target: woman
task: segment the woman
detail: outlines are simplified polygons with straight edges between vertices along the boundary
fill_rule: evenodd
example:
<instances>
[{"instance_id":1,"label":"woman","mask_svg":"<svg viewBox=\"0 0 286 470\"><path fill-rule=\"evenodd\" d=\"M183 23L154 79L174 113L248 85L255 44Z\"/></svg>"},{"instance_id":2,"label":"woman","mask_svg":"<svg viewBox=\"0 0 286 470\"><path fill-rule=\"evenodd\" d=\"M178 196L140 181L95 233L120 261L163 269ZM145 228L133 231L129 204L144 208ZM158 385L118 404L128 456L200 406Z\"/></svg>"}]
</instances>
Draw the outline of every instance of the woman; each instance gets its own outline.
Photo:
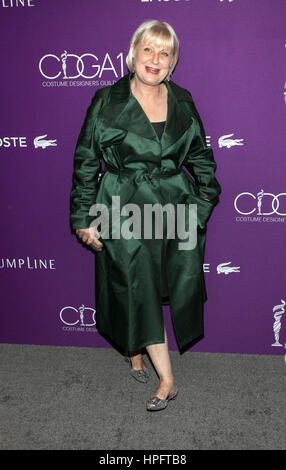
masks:
<instances>
[{"instance_id":1,"label":"woman","mask_svg":"<svg viewBox=\"0 0 286 470\"><path fill-rule=\"evenodd\" d=\"M211 148L206 145L204 129L190 93L169 79L178 61L179 45L175 31L168 23L152 20L142 23L132 36L127 61L129 73L115 83L96 92L88 109L78 140L75 153L70 219L72 228L81 239L95 250L96 272L96 292L97 330L129 353L133 376L141 381L148 381L149 375L142 354L142 348L146 348L160 379L160 384L155 392L147 401L147 410L154 411L166 408L168 401L176 396L178 391L172 371L162 310L162 305L170 305L174 329L180 349L203 334L203 307L207 298L203 268L206 227L207 220L218 201L221 188L214 175L216 167ZM190 228L195 219L196 242L188 249L179 248L184 237L167 228L168 211L161 220L161 237L156 237L153 225L148 236L122 236L121 230L127 214L119 211L116 220L120 225L110 225L110 217L115 214L113 203L119 200L121 208L130 203L138 209L136 223L140 220L146 229L150 229L150 218L144 217L144 210L157 203L161 208L168 204L169 216L174 207L183 207L186 226ZM101 223L94 217L103 206L108 208ZM102 158L106 166L99 179ZM196 215L194 219L189 207L196 207ZM193 178L183 170L184 165Z\"/></svg>"}]
</instances>

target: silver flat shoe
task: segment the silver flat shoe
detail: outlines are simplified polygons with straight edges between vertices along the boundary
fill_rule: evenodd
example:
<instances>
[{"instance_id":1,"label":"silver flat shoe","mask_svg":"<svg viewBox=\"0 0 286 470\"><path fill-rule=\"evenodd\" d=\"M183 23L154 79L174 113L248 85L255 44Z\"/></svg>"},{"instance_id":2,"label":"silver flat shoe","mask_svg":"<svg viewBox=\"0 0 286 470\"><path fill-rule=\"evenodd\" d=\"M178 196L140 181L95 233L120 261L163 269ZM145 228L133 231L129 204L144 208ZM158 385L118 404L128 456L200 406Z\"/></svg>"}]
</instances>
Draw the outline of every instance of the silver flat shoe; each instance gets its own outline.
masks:
<instances>
[{"instance_id":1,"label":"silver flat shoe","mask_svg":"<svg viewBox=\"0 0 286 470\"><path fill-rule=\"evenodd\" d=\"M131 367L130 374L134 379L142 383L147 383L149 380L150 376L149 372L142 369L136 370ZM126 362L128 362L131 366L131 358L128 356L126 354L124 358Z\"/></svg>"},{"instance_id":2,"label":"silver flat shoe","mask_svg":"<svg viewBox=\"0 0 286 470\"><path fill-rule=\"evenodd\" d=\"M172 400L176 398L178 394L178 389L176 385L176 389L174 394L170 396L170 394L165 400L158 397L149 398L146 403L146 407L148 411L158 411L166 408L168 404L169 400Z\"/></svg>"}]
</instances>

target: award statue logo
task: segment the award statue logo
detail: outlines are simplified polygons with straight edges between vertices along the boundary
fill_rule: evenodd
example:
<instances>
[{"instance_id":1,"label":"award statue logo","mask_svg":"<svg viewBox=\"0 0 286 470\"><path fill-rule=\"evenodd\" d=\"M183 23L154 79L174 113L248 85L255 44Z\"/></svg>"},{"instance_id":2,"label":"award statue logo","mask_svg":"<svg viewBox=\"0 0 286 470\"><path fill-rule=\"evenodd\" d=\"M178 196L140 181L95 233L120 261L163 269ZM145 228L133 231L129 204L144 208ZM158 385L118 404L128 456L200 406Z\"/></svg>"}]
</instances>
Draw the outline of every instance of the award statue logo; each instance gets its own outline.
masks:
<instances>
[{"instance_id":1,"label":"award statue logo","mask_svg":"<svg viewBox=\"0 0 286 470\"><path fill-rule=\"evenodd\" d=\"M285 312L285 300L281 299L281 304L279 304L273 307L274 317L273 327L273 331L275 342L270 345L273 347L281 347L283 346L280 341L280 334L282 318Z\"/></svg>"}]
</instances>

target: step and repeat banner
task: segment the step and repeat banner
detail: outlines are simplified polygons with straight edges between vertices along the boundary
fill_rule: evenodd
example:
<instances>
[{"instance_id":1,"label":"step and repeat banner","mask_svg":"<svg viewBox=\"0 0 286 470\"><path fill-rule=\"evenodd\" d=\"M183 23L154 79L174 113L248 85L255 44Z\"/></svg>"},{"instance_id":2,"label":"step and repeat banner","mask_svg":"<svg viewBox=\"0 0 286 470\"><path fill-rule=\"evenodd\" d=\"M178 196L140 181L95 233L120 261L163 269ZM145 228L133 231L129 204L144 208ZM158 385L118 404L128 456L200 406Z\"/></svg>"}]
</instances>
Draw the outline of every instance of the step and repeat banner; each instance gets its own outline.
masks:
<instances>
[{"instance_id":1,"label":"step and repeat banner","mask_svg":"<svg viewBox=\"0 0 286 470\"><path fill-rule=\"evenodd\" d=\"M114 83L128 72L125 61L132 33L144 20L153 19L170 22L179 37L181 52L172 80L190 91L203 121L208 143L213 149L217 167L216 176L222 187L220 202L215 208L208 223L204 270L208 297L205 307L205 336L189 350L205 352L285 355L286 337L286 262L286 165L285 142L286 84L286 1L280 0L92 0L0 0L1 60L1 128L0 132L1 232L0 258L1 314L0 341L4 343L96 347L112 347L96 330L95 279L95 254L83 246L71 232L69 224L69 202L75 145L88 107L96 90ZM165 306L164 315L171 350L177 349L169 307Z\"/></svg>"}]
</instances>

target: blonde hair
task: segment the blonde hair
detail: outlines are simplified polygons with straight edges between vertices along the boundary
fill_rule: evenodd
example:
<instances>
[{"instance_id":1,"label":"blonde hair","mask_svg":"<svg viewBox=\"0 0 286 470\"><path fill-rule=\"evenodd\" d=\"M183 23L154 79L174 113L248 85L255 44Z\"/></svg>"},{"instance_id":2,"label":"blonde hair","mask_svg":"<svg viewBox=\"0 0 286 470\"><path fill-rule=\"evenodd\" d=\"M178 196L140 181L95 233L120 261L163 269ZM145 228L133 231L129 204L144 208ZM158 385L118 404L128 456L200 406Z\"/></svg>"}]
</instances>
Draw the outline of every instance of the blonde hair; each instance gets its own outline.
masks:
<instances>
[{"instance_id":1,"label":"blonde hair","mask_svg":"<svg viewBox=\"0 0 286 470\"><path fill-rule=\"evenodd\" d=\"M176 34L174 30L168 23L155 20L147 20L140 25L136 30L133 35L131 39L129 50L126 59L126 63L129 70L130 71L134 72L134 68L133 59L132 55L135 48L141 41L149 41L156 44L158 46L169 47L171 50L171 58L172 64L167 75L166 79L170 81L170 77L177 63L179 55L179 41Z\"/></svg>"}]
</instances>

